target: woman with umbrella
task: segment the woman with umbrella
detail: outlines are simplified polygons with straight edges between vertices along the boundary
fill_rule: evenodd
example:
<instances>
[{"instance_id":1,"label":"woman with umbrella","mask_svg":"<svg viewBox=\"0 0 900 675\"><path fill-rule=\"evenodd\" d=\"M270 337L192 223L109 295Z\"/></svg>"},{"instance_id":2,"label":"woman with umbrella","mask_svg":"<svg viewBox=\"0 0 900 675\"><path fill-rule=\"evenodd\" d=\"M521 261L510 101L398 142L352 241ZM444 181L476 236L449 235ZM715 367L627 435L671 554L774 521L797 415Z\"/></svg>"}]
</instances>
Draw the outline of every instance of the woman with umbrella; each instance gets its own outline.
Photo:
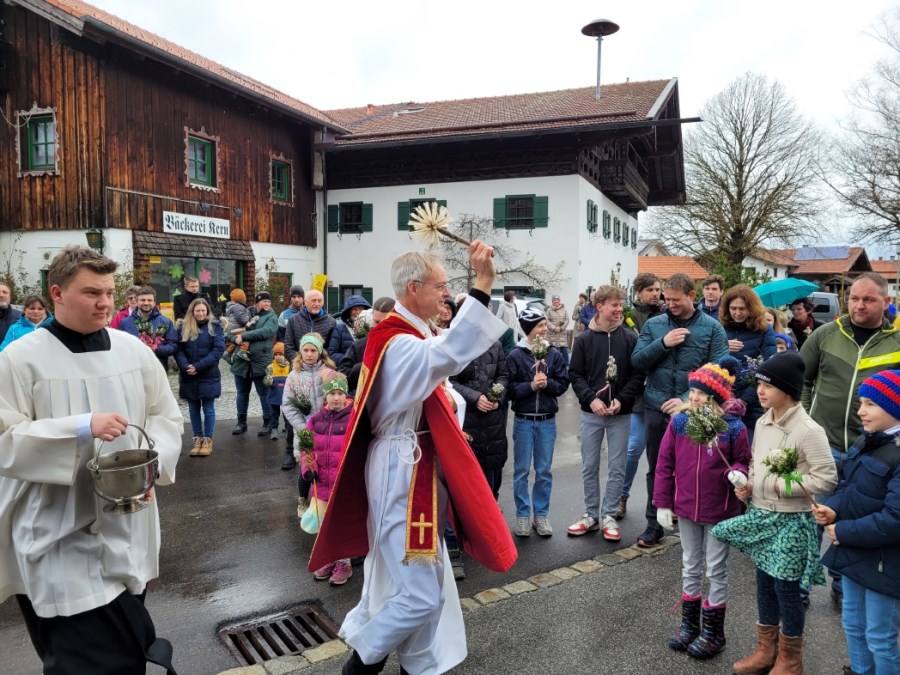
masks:
<instances>
[{"instance_id":1,"label":"woman with umbrella","mask_svg":"<svg viewBox=\"0 0 900 675\"><path fill-rule=\"evenodd\" d=\"M768 324L765 317L765 310L757 294L748 286L740 284L729 289L722 298L720 306L720 320L726 332L730 354L740 361L742 369L733 386L734 398L739 399L746 405L746 412L742 419L748 431L748 436L752 440L757 420L762 416L763 411L756 393L755 371L762 362L775 354L777 350L774 330Z\"/></svg>"}]
</instances>

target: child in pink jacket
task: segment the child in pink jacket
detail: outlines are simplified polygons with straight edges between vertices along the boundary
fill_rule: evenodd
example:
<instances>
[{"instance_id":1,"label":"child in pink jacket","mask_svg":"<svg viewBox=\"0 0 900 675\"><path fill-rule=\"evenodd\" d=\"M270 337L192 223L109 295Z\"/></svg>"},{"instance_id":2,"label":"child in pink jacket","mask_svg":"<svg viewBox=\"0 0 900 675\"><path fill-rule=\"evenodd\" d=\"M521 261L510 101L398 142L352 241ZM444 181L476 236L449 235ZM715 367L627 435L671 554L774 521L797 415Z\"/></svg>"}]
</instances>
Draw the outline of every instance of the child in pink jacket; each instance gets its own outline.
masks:
<instances>
[{"instance_id":1,"label":"child in pink jacket","mask_svg":"<svg viewBox=\"0 0 900 675\"><path fill-rule=\"evenodd\" d=\"M740 417L744 414L743 403L732 398L732 385L740 365L734 357L726 356L717 364L708 363L689 375L689 399L683 410L672 417L660 446L655 476L653 501L657 508L657 519L663 527L673 528L673 515L678 517L683 554L682 622L677 632L668 639L668 646L698 659L705 659L717 655L725 646L724 623L727 595L727 559L729 546L711 536L710 531L715 524L741 514L741 503L734 493L734 486L746 485L751 452L747 431ZM720 418L728 425L712 445L701 444L689 437L687 427L693 412L702 409ZM709 597L703 602L701 597L704 567L710 582Z\"/></svg>"},{"instance_id":2,"label":"child in pink jacket","mask_svg":"<svg viewBox=\"0 0 900 675\"><path fill-rule=\"evenodd\" d=\"M304 479L315 483L316 499L327 502L337 478L342 456L344 443L352 408L352 401L347 397L348 385L346 375L332 370L325 377L323 387L325 398L325 405L307 419L307 428L313 432L314 440L314 450L309 459L301 458L301 471ZM352 574L351 562L348 557L325 565L314 572L315 579L320 580L329 579L330 585L344 585Z\"/></svg>"}]
</instances>

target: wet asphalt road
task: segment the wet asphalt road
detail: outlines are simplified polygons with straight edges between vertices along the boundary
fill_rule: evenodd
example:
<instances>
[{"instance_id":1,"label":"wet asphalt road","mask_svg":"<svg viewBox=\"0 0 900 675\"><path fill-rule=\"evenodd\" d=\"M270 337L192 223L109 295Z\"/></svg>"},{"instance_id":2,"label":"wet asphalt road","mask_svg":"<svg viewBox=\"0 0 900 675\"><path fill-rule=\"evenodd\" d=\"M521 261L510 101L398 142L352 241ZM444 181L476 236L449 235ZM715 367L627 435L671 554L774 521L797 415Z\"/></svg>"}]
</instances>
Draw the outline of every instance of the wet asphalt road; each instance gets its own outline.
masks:
<instances>
[{"instance_id":1,"label":"wet asphalt road","mask_svg":"<svg viewBox=\"0 0 900 675\"><path fill-rule=\"evenodd\" d=\"M362 580L361 566L354 568L354 576L343 588L314 581L305 568L314 539L299 530L295 513L296 473L279 470L285 440L274 441L254 435L260 421L251 418L250 433L232 437L233 420L218 420L213 453L209 458L181 458L175 485L159 489L163 542L160 579L151 585L147 601L159 634L173 641L178 664L190 664L185 672L207 674L238 665L216 635L219 627L308 602L317 603L338 624L359 599ZM511 571L501 576L467 561L467 579L460 583L460 595L466 596L632 544L645 525L642 514L645 497L641 468L632 498L633 509L621 523L624 535L621 544L606 543L597 533L578 538L567 537L564 530L583 512L577 402L570 390L561 400L551 505L552 538L516 539L521 555ZM30 645L13 599L0 605L0 653L4 654L4 674L38 673L40 666ZM510 526L514 520L510 460L506 467L500 502ZM217 407L223 417L229 414L227 406ZM185 432L185 448L190 443L190 431Z\"/></svg>"},{"instance_id":2,"label":"wet asphalt road","mask_svg":"<svg viewBox=\"0 0 900 675\"><path fill-rule=\"evenodd\" d=\"M313 580L306 567L313 540L296 526L296 473L279 470L284 441L256 437L259 420L253 417L249 434L232 437L233 420L222 419L216 428L214 453L206 459L182 457L175 485L159 489L163 539L160 578L151 584L147 602L160 635L169 638L175 646L175 663L182 675L210 675L239 665L217 636L218 628L309 602L317 604L337 625L358 600L362 582L361 566L344 587L334 587ZM739 554L730 556L733 589L727 628L730 648L725 656L702 664L665 649L664 638L678 621L667 610L679 595L680 547L673 548L661 556L642 559L493 606L466 616L470 656L454 673L730 673L730 662L752 649L755 612L752 564ZM520 557L512 570L502 576L467 562L467 578L459 584L460 595L465 597L631 545L644 527L644 464L639 471L619 545L605 542L597 533L578 538L566 537L565 528L583 513L577 403L571 391L561 399L551 509L554 537L516 539ZM816 588L808 626L809 638L819 646L807 669L812 673L838 673L846 658L838 614L830 609L826 589ZM0 650L3 675L35 674L41 671L13 600L0 605ZM514 521L510 461L506 466L500 502L509 525ZM337 675L341 660L326 662L309 671L323 675ZM393 657L386 672L398 672Z\"/></svg>"}]
</instances>

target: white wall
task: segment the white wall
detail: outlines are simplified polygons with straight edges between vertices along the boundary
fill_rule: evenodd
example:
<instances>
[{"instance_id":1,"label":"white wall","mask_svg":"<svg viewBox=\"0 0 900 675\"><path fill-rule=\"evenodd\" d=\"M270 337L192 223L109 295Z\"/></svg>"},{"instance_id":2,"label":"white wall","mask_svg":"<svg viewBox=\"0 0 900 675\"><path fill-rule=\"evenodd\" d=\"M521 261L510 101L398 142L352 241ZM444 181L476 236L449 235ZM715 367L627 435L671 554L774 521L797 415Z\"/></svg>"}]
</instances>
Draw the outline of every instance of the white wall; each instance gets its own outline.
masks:
<instances>
[{"instance_id":1,"label":"white wall","mask_svg":"<svg viewBox=\"0 0 900 675\"><path fill-rule=\"evenodd\" d=\"M493 229L489 243L500 247L507 245L524 252L533 252L538 263L551 268L559 261L564 261L564 274L569 279L558 288L545 288L547 298L558 293L568 308L576 302L578 293L590 285L595 286L609 282L610 273L617 261L622 263L621 283L634 278L637 268L636 250L602 239L602 223L597 237L589 238L586 225L586 202L589 198L598 203L600 214L604 208L634 228L636 221L602 195L579 175L565 176L412 185L328 191L328 204L360 201L373 204L373 231L357 235L328 233L327 258L329 281L336 285L363 285L372 287L374 296L393 295L389 277L390 264L397 255L408 250L421 250L425 247L408 232L398 230L397 204L402 201L430 198L447 201L448 212L456 220L463 214L493 218L493 199L516 194L532 194L548 197L549 227L530 230ZM526 284L523 280L497 281L496 286ZM455 287L454 293L468 290Z\"/></svg>"},{"instance_id":2,"label":"white wall","mask_svg":"<svg viewBox=\"0 0 900 675\"><path fill-rule=\"evenodd\" d=\"M742 262L742 266L746 268L752 268L761 276L767 274L774 280L786 278L788 267L783 265L777 265L769 261L765 261L761 259L751 256L747 256Z\"/></svg>"}]
</instances>

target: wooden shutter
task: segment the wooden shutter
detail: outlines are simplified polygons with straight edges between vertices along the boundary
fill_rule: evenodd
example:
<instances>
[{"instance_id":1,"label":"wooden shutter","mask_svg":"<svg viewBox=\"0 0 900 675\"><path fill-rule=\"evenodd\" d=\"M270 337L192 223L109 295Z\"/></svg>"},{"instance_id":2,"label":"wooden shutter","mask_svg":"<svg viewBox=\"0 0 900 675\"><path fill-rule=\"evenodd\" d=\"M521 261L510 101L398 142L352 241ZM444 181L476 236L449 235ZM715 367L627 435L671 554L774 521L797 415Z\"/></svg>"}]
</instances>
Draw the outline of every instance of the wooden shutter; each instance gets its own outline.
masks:
<instances>
[{"instance_id":1,"label":"wooden shutter","mask_svg":"<svg viewBox=\"0 0 900 675\"><path fill-rule=\"evenodd\" d=\"M410 228L408 224L410 219L410 205L409 201L398 202L398 230L403 231L408 231Z\"/></svg>"},{"instance_id":2,"label":"wooden shutter","mask_svg":"<svg viewBox=\"0 0 900 675\"><path fill-rule=\"evenodd\" d=\"M505 197L503 198L494 198L493 203L493 224L495 228L506 228L507 212L507 201Z\"/></svg>"},{"instance_id":3,"label":"wooden shutter","mask_svg":"<svg viewBox=\"0 0 900 675\"><path fill-rule=\"evenodd\" d=\"M361 294L362 296L370 305L373 304L373 289L370 287L362 287Z\"/></svg>"},{"instance_id":4,"label":"wooden shutter","mask_svg":"<svg viewBox=\"0 0 900 675\"><path fill-rule=\"evenodd\" d=\"M589 199L587 201L586 216L587 228L588 232L593 232L593 201Z\"/></svg>"},{"instance_id":5,"label":"wooden shutter","mask_svg":"<svg viewBox=\"0 0 900 675\"><path fill-rule=\"evenodd\" d=\"M361 232L373 232L373 204L369 203L363 203L362 208L362 217Z\"/></svg>"},{"instance_id":6,"label":"wooden shutter","mask_svg":"<svg viewBox=\"0 0 900 675\"><path fill-rule=\"evenodd\" d=\"M326 313L330 314L341 310L341 296L339 287L327 287L327 302Z\"/></svg>"},{"instance_id":7,"label":"wooden shutter","mask_svg":"<svg viewBox=\"0 0 900 675\"><path fill-rule=\"evenodd\" d=\"M337 204L328 205L327 232L340 232L340 206Z\"/></svg>"},{"instance_id":8,"label":"wooden shutter","mask_svg":"<svg viewBox=\"0 0 900 675\"><path fill-rule=\"evenodd\" d=\"M549 222L548 211L548 196L535 196L533 204L533 225L535 228L540 227L548 227Z\"/></svg>"}]
</instances>

